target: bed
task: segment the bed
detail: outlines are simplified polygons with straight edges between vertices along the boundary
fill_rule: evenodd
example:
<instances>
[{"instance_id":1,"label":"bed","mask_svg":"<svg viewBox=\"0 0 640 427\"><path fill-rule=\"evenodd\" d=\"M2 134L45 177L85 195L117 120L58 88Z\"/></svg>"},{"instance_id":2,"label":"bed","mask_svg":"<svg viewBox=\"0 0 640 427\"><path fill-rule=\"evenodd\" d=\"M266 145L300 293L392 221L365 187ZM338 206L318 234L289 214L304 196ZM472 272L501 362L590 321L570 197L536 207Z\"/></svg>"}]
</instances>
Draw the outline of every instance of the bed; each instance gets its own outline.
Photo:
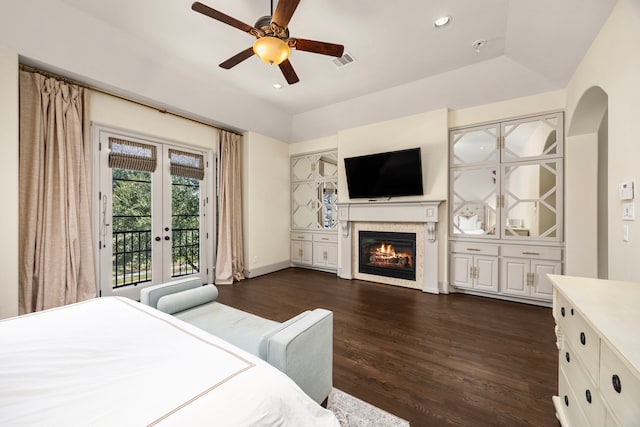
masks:
<instances>
[{"instance_id":1,"label":"bed","mask_svg":"<svg viewBox=\"0 0 640 427\"><path fill-rule=\"evenodd\" d=\"M265 362L197 328L145 305L121 297L106 297L0 321L0 426L79 426L272 426L340 426L335 416L309 398L285 375Z\"/></svg>"},{"instance_id":2,"label":"bed","mask_svg":"<svg viewBox=\"0 0 640 427\"><path fill-rule=\"evenodd\" d=\"M492 217L488 212L488 207L479 201L478 203L467 203L456 210L453 219L453 226L454 234L479 235L488 234L485 229L486 219Z\"/></svg>"}]
</instances>

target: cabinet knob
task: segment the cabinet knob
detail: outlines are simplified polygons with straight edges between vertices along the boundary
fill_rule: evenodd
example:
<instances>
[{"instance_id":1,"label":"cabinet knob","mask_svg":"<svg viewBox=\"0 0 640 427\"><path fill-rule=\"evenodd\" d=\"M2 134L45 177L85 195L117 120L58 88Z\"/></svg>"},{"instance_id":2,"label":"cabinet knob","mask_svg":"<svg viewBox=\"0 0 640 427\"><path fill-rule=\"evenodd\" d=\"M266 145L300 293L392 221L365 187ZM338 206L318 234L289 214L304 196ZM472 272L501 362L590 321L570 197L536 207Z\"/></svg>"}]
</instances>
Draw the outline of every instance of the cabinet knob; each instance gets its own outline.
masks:
<instances>
[{"instance_id":1,"label":"cabinet knob","mask_svg":"<svg viewBox=\"0 0 640 427\"><path fill-rule=\"evenodd\" d=\"M564 398L564 402L567 407L569 406L569 400L567 395L565 395Z\"/></svg>"},{"instance_id":2,"label":"cabinet knob","mask_svg":"<svg viewBox=\"0 0 640 427\"><path fill-rule=\"evenodd\" d=\"M567 353L566 351L565 356L567 363L570 363L570 355L568 351Z\"/></svg>"},{"instance_id":3,"label":"cabinet knob","mask_svg":"<svg viewBox=\"0 0 640 427\"><path fill-rule=\"evenodd\" d=\"M570 313L573 317L574 314L574 310L575 309L571 308Z\"/></svg>"},{"instance_id":4,"label":"cabinet knob","mask_svg":"<svg viewBox=\"0 0 640 427\"><path fill-rule=\"evenodd\" d=\"M621 381L618 375L616 374L615 373L612 377L612 384L614 389L617 393L621 393Z\"/></svg>"},{"instance_id":5,"label":"cabinet knob","mask_svg":"<svg viewBox=\"0 0 640 427\"><path fill-rule=\"evenodd\" d=\"M586 345L586 336L584 332L581 332L580 335L580 341L582 345Z\"/></svg>"},{"instance_id":6,"label":"cabinet knob","mask_svg":"<svg viewBox=\"0 0 640 427\"><path fill-rule=\"evenodd\" d=\"M565 317L566 312L565 307L561 307L561 313L562 317Z\"/></svg>"},{"instance_id":7,"label":"cabinet knob","mask_svg":"<svg viewBox=\"0 0 640 427\"><path fill-rule=\"evenodd\" d=\"M587 402L590 404L592 403L592 398L591 393L589 389L587 389L585 393Z\"/></svg>"}]
</instances>

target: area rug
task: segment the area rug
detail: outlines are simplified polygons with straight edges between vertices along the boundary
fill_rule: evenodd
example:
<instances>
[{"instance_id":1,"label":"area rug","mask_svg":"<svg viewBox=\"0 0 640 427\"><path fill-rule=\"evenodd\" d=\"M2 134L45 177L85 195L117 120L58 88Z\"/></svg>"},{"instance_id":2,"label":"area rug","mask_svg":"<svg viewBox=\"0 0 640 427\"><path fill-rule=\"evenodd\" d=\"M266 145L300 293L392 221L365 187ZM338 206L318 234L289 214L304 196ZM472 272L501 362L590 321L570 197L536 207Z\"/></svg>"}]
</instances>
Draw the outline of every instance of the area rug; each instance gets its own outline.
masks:
<instances>
[{"instance_id":1,"label":"area rug","mask_svg":"<svg viewBox=\"0 0 640 427\"><path fill-rule=\"evenodd\" d=\"M407 427L411 424L407 421L378 408L337 389L333 388L329 396L328 401L327 408L335 414L342 427Z\"/></svg>"}]
</instances>

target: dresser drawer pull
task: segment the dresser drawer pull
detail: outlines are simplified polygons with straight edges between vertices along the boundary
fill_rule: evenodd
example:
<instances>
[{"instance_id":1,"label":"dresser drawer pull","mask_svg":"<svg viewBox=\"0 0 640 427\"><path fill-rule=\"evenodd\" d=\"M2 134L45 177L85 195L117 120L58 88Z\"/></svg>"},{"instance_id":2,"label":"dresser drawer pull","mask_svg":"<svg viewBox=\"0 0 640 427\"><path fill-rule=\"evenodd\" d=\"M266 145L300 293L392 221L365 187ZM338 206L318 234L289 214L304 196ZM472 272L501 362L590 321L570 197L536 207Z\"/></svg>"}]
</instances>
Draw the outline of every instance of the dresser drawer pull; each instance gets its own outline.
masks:
<instances>
[{"instance_id":1,"label":"dresser drawer pull","mask_svg":"<svg viewBox=\"0 0 640 427\"><path fill-rule=\"evenodd\" d=\"M566 351L565 356L567 363L570 363L570 355L568 351L567 353Z\"/></svg>"},{"instance_id":2,"label":"dresser drawer pull","mask_svg":"<svg viewBox=\"0 0 640 427\"><path fill-rule=\"evenodd\" d=\"M565 317L566 311L565 312L565 307L561 307L561 313L562 317Z\"/></svg>"},{"instance_id":3,"label":"dresser drawer pull","mask_svg":"<svg viewBox=\"0 0 640 427\"><path fill-rule=\"evenodd\" d=\"M612 384L614 389L617 393L621 393L621 381L618 375L616 374L615 373L612 377Z\"/></svg>"},{"instance_id":4,"label":"dresser drawer pull","mask_svg":"<svg viewBox=\"0 0 640 427\"><path fill-rule=\"evenodd\" d=\"M567 395L565 395L564 398L564 402L567 407L569 406L569 400Z\"/></svg>"},{"instance_id":5,"label":"dresser drawer pull","mask_svg":"<svg viewBox=\"0 0 640 427\"><path fill-rule=\"evenodd\" d=\"M525 251L521 253L524 255L533 255L538 256L541 254L537 252L533 252Z\"/></svg>"},{"instance_id":6,"label":"dresser drawer pull","mask_svg":"<svg viewBox=\"0 0 640 427\"><path fill-rule=\"evenodd\" d=\"M584 332L581 332L580 335L580 341L582 345L586 345L586 336Z\"/></svg>"},{"instance_id":7,"label":"dresser drawer pull","mask_svg":"<svg viewBox=\"0 0 640 427\"><path fill-rule=\"evenodd\" d=\"M475 248L466 248L467 251L481 251L481 249Z\"/></svg>"},{"instance_id":8,"label":"dresser drawer pull","mask_svg":"<svg viewBox=\"0 0 640 427\"><path fill-rule=\"evenodd\" d=\"M329 238L324 237L322 238L321 239L321 240L326 241L330 240L329 239Z\"/></svg>"},{"instance_id":9,"label":"dresser drawer pull","mask_svg":"<svg viewBox=\"0 0 640 427\"><path fill-rule=\"evenodd\" d=\"M585 393L586 395L586 399L589 404L593 403L592 402L592 397L591 393L589 389L587 389Z\"/></svg>"}]
</instances>

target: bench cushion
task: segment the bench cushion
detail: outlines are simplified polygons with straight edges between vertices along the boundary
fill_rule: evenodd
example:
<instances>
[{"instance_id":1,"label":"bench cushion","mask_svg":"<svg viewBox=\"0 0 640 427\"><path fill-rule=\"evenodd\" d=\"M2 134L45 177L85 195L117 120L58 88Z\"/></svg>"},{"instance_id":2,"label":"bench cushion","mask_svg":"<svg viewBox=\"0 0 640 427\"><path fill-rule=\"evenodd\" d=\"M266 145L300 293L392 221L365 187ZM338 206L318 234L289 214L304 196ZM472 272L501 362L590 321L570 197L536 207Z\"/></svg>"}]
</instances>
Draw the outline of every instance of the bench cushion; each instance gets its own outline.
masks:
<instances>
[{"instance_id":1,"label":"bench cushion","mask_svg":"<svg viewBox=\"0 0 640 427\"><path fill-rule=\"evenodd\" d=\"M157 305L157 309L166 313L172 314L205 304L216 300L218 293L217 288L213 285L206 285L173 294L163 296L159 298Z\"/></svg>"}]
</instances>

